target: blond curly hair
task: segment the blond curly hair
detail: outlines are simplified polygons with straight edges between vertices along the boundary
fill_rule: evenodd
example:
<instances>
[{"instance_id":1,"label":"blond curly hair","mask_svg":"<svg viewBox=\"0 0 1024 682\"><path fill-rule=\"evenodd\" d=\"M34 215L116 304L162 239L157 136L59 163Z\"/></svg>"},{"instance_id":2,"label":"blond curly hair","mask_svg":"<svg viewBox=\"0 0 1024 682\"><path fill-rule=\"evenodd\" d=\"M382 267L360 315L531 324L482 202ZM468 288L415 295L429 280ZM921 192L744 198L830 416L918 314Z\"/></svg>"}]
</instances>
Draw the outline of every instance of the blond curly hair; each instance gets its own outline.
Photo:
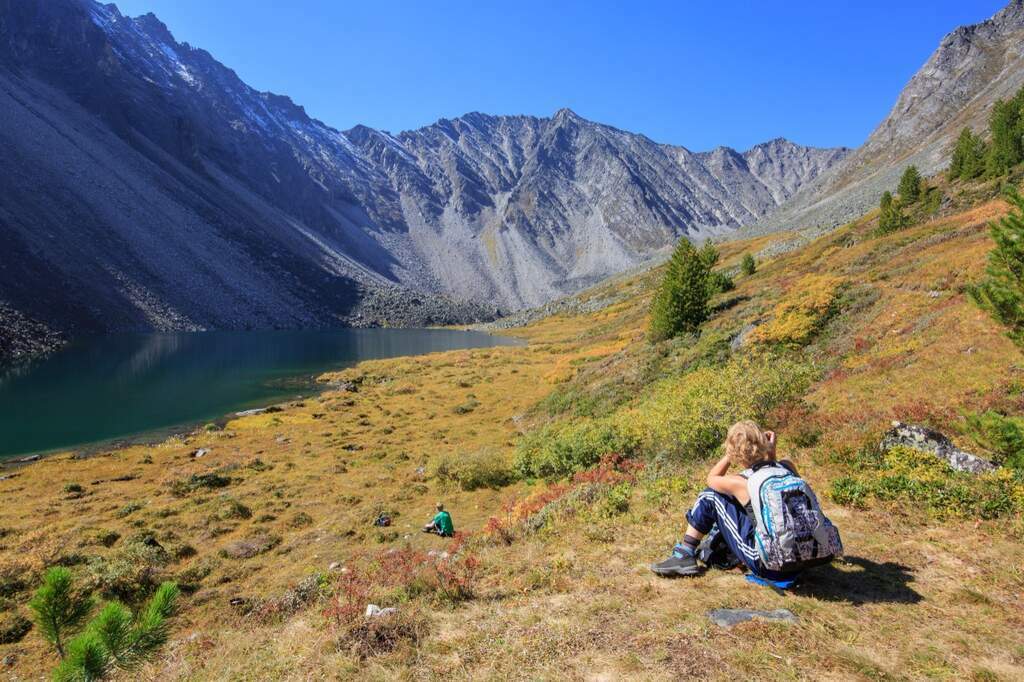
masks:
<instances>
[{"instance_id":1,"label":"blond curly hair","mask_svg":"<svg viewBox=\"0 0 1024 682\"><path fill-rule=\"evenodd\" d=\"M768 440L764 432L754 421L744 420L733 425L728 431L724 444L727 455L733 463L745 469L759 462L771 459L771 451Z\"/></svg>"}]
</instances>

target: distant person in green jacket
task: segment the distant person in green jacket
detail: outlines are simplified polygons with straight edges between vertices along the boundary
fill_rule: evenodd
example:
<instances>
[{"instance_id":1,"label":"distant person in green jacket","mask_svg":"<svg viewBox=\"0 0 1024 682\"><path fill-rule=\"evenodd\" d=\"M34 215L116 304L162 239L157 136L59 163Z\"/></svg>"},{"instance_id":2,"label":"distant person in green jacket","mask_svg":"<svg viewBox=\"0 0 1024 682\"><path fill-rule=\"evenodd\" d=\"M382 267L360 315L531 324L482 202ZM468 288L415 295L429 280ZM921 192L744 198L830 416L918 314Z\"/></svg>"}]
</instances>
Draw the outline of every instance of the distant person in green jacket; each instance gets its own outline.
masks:
<instances>
[{"instance_id":1,"label":"distant person in green jacket","mask_svg":"<svg viewBox=\"0 0 1024 682\"><path fill-rule=\"evenodd\" d=\"M452 537L454 534L454 528L451 516L444 508L444 504L438 503L436 508L437 512L430 523L423 527L423 532L436 534L445 537Z\"/></svg>"}]
</instances>

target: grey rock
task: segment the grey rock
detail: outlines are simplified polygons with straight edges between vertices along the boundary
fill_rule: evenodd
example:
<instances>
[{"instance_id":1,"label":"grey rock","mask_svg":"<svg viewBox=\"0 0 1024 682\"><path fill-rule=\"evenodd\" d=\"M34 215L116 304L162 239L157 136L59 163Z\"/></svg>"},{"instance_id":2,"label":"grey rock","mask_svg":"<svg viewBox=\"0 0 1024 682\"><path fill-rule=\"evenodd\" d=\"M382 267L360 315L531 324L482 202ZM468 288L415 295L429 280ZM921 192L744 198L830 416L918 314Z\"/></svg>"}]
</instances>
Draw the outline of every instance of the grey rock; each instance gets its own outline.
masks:
<instances>
[{"instance_id":1,"label":"grey rock","mask_svg":"<svg viewBox=\"0 0 1024 682\"><path fill-rule=\"evenodd\" d=\"M749 340L751 333L759 326L759 322L746 324L730 342L730 347L732 351L737 351L743 347Z\"/></svg>"},{"instance_id":2,"label":"grey rock","mask_svg":"<svg viewBox=\"0 0 1024 682\"><path fill-rule=\"evenodd\" d=\"M251 416L262 414L267 412L267 408L255 408L237 412L234 414L238 417L242 417Z\"/></svg>"},{"instance_id":3,"label":"grey rock","mask_svg":"<svg viewBox=\"0 0 1024 682\"><path fill-rule=\"evenodd\" d=\"M906 424L895 420L891 428L884 437L880 445L884 451L897 446L904 446L931 453L947 462L954 470L976 474L994 470L996 466L989 461L958 448L945 436L939 432L924 426Z\"/></svg>"},{"instance_id":4,"label":"grey rock","mask_svg":"<svg viewBox=\"0 0 1024 682\"><path fill-rule=\"evenodd\" d=\"M201 458L208 454L211 451L207 448L199 448L191 453L191 457L195 459Z\"/></svg>"},{"instance_id":5,"label":"grey rock","mask_svg":"<svg viewBox=\"0 0 1024 682\"><path fill-rule=\"evenodd\" d=\"M221 549L220 554L226 558L239 559L248 559L270 550L275 547L280 543L280 539L273 536L260 535L249 538L240 539L232 542Z\"/></svg>"},{"instance_id":6,"label":"grey rock","mask_svg":"<svg viewBox=\"0 0 1024 682\"><path fill-rule=\"evenodd\" d=\"M390 607L382 608L374 604L368 604L364 617L371 618L389 616L398 612L398 609L394 607Z\"/></svg>"},{"instance_id":7,"label":"grey rock","mask_svg":"<svg viewBox=\"0 0 1024 682\"><path fill-rule=\"evenodd\" d=\"M778 609L767 611L763 610L733 609L720 608L711 610L708 615L711 621L721 627L730 628L738 624L756 619L789 624L798 622L798 617L787 609Z\"/></svg>"}]
</instances>

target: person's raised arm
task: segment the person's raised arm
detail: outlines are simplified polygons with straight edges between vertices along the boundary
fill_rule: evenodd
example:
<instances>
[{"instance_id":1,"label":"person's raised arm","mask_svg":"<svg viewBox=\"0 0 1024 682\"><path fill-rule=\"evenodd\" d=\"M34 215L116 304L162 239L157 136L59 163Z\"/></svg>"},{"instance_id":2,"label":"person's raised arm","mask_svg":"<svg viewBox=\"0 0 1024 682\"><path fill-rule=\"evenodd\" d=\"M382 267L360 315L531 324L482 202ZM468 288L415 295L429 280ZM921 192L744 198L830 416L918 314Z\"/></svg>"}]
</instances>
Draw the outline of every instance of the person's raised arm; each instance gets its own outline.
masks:
<instances>
[{"instance_id":1,"label":"person's raised arm","mask_svg":"<svg viewBox=\"0 0 1024 682\"><path fill-rule=\"evenodd\" d=\"M710 470L707 478L707 482L710 487L714 487L713 480L722 478L730 468L731 460L728 454L724 454Z\"/></svg>"},{"instance_id":2,"label":"person's raised arm","mask_svg":"<svg viewBox=\"0 0 1024 682\"><path fill-rule=\"evenodd\" d=\"M730 457L726 454L713 466L708 475L707 480L708 486L717 492L735 497L740 489L745 490L745 480L735 475L726 475L731 463Z\"/></svg>"}]
</instances>

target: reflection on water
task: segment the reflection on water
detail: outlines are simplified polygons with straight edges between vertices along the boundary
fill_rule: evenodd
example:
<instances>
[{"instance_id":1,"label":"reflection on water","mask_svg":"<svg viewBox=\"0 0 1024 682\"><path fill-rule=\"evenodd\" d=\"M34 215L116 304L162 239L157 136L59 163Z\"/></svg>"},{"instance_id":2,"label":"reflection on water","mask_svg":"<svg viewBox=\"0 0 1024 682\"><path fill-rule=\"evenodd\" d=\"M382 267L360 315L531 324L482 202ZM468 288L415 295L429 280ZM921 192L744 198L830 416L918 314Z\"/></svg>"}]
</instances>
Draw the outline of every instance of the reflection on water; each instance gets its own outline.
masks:
<instances>
[{"instance_id":1,"label":"reflection on water","mask_svg":"<svg viewBox=\"0 0 1024 682\"><path fill-rule=\"evenodd\" d=\"M505 345L515 342L480 333L445 330L369 330L170 333L105 337L79 342L37 364L7 372L0 380L0 457L74 446L217 417L226 413L288 397L310 388L312 375L365 360L465 348Z\"/></svg>"}]
</instances>

